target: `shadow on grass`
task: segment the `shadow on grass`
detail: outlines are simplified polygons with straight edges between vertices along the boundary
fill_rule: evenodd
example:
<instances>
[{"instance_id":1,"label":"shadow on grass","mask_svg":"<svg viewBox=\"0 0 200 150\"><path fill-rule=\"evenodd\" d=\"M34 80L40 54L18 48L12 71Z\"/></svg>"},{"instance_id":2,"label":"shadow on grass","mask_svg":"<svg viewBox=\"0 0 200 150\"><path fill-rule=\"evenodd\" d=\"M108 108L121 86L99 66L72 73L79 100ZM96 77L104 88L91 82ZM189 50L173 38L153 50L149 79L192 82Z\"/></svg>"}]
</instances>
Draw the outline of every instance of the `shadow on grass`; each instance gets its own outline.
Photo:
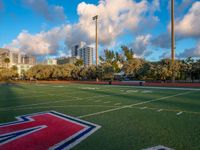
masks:
<instances>
[{"instance_id":1,"label":"shadow on grass","mask_svg":"<svg viewBox=\"0 0 200 150\"><path fill-rule=\"evenodd\" d=\"M17 92L17 91L14 90L18 89L22 89L23 91L24 87L22 85L14 83L7 82L5 83L0 85L0 106L1 108L5 107L9 107L12 106L13 101L15 105L17 105L19 101L19 98L16 98L20 96Z\"/></svg>"}]
</instances>

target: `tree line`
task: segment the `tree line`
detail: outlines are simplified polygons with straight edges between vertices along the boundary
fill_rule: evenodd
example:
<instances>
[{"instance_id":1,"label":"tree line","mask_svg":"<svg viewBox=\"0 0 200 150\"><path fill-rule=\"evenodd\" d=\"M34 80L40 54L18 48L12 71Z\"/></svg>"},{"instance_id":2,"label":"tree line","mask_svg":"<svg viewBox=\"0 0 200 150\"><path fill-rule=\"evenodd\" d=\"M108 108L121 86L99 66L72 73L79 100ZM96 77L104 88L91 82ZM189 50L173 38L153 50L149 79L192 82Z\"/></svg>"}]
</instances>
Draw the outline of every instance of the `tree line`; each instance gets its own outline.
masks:
<instances>
[{"instance_id":1,"label":"tree line","mask_svg":"<svg viewBox=\"0 0 200 150\"><path fill-rule=\"evenodd\" d=\"M159 61L153 62L148 61L144 59L134 57L134 51L125 46L121 46L122 53L112 51L108 49L104 50L104 56L100 58L100 62L98 66L94 66L94 65L86 67L83 66L83 62L80 60L74 64L56 65L37 65L33 67L27 71L23 73L23 78L28 79L32 78L39 80L94 80L97 78L100 80L134 80L159 81L171 80L172 76L172 69L174 69L174 75L176 80L190 80L188 81L196 80L200 80L200 59L193 59L191 56L186 59L182 60L176 60L172 66L171 59L163 59ZM5 68L0 70L0 80L12 78L17 76L16 70L13 68L9 69Z\"/></svg>"}]
</instances>

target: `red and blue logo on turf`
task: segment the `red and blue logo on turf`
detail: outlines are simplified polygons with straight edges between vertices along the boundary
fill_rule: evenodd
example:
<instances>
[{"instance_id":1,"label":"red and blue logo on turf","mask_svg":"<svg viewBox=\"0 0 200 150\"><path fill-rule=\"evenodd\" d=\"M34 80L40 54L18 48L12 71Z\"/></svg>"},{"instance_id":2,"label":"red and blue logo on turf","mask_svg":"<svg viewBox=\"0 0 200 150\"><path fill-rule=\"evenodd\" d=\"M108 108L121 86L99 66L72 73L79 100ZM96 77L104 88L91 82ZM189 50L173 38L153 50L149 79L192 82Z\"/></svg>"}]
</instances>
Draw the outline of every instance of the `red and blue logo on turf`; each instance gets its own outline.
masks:
<instances>
[{"instance_id":1,"label":"red and blue logo on turf","mask_svg":"<svg viewBox=\"0 0 200 150\"><path fill-rule=\"evenodd\" d=\"M58 150L65 149L69 149L73 147L100 128L98 125L69 116L53 111L49 111L51 112L46 112L27 115L16 117L17 121L0 124L0 149L8 150L12 149L29 150L34 150L38 149L42 150L51 149Z\"/></svg>"}]
</instances>

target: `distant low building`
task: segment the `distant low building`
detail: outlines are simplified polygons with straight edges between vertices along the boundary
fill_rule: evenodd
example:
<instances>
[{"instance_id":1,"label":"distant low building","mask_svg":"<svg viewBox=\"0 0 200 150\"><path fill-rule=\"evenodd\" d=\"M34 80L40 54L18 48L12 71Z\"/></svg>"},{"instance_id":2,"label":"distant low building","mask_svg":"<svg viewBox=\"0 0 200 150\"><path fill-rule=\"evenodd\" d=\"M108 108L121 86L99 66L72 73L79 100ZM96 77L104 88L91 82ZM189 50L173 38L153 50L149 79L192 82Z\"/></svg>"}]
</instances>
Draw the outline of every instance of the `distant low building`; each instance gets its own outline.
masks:
<instances>
[{"instance_id":1,"label":"distant low building","mask_svg":"<svg viewBox=\"0 0 200 150\"><path fill-rule=\"evenodd\" d=\"M57 65L57 59L51 58L49 58L45 60L44 64L49 65Z\"/></svg>"},{"instance_id":2,"label":"distant low building","mask_svg":"<svg viewBox=\"0 0 200 150\"><path fill-rule=\"evenodd\" d=\"M17 70L20 76L23 72L25 72L26 71L36 64L36 57L29 54L23 54L19 52L14 52L8 49L2 48L0 48L0 67L9 68L13 67L11 66L16 66L17 68ZM9 62L6 62L5 59L8 58L9 60Z\"/></svg>"},{"instance_id":3,"label":"distant low building","mask_svg":"<svg viewBox=\"0 0 200 150\"><path fill-rule=\"evenodd\" d=\"M76 63L77 59L76 57L60 57L62 58L57 58L57 64L59 65L68 64L72 64Z\"/></svg>"}]
</instances>

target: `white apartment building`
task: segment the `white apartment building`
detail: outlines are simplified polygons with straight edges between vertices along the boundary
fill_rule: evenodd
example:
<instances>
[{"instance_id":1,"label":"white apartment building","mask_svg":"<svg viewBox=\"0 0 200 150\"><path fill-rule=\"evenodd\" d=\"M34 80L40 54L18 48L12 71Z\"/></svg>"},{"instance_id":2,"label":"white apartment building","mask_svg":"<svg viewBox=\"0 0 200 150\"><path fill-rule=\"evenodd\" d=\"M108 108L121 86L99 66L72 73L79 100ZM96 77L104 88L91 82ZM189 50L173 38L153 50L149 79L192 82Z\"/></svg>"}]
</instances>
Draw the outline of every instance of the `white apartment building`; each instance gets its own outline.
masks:
<instances>
[{"instance_id":1,"label":"white apartment building","mask_svg":"<svg viewBox=\"0 0 200 150\"><path fill-rule=\"evenodd\" d=\"M84 42L80 42L80 43L76 45L71 48L71 53L72 57L77 57L75 58L82 59L83 61L85 66L88 66L93 65L94 53L94 49L91 47L85 44L87 43Z\"/></svg>"},{"instance_id":2,"label":"white apartment building","mask_svg":"<svg viewBox=\"0 0 200 150\"><path fill-rule=\"evenodd\" d=\"M36 58L34 56L26 54L24 54L17 52L10 51L9 49L0 48L0 67L11 68L12 66L16 66L18 71L18 74L21 75L21 74L29 69L36 64ZM10 62L8 63L5 62L5 58L9 58Z\"/></svg>"}]
</instances>

